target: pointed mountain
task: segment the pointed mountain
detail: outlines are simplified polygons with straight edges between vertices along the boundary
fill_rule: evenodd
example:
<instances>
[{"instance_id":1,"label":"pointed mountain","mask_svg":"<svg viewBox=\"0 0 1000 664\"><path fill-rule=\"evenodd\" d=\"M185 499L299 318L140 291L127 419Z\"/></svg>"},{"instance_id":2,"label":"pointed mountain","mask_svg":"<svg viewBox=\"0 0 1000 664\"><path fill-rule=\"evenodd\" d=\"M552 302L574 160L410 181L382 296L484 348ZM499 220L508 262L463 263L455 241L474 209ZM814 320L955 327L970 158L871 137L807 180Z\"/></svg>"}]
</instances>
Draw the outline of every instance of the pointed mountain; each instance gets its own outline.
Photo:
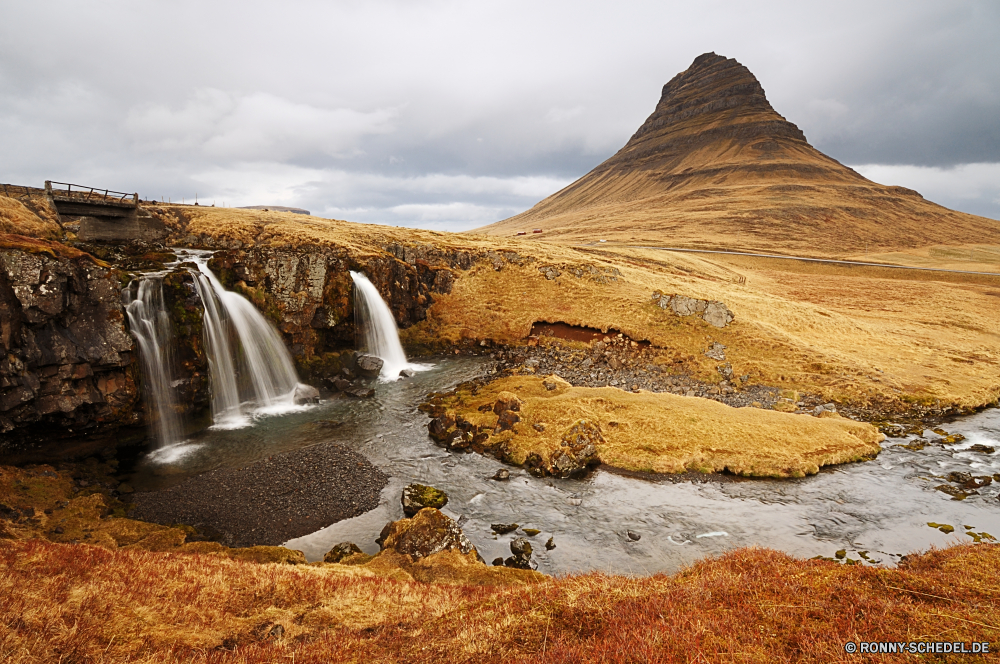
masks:
<instances>
[{"instance_id":1,"label":"pointed mountain","mask_svg":"<svg viewBox=\"0 0 1000 664\"><path fill-rule=\"evenodd\" d=\"M812 147L801 130L772 109L757 78L736 60L710 53L697 57L690 67L665 85L655 110L621 150L580 179L521 214L477 230L505 236L541 228L546 239L564 242L611 241L697 248L725 248L816 255L847 255L865 251L866 246L880 251L938 244L958 244L988 241L984 237L997 237L1000 222L943 208L902 187L878 185Z\"/></svg>"}]
</instances>

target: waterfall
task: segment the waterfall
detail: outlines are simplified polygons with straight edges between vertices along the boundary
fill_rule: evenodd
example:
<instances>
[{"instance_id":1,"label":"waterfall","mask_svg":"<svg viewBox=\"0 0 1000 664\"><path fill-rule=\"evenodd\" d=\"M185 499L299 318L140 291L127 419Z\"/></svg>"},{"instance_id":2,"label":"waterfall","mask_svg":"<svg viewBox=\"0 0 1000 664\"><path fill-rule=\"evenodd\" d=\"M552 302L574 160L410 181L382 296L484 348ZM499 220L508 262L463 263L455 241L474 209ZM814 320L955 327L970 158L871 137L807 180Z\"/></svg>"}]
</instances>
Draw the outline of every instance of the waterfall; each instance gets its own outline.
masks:
<instances>
[{"instance_id":1,"label":"waterfall","mask_svg":"<svg viewBox=\"0 0 1000 664\"><path fill-rule=\"evenodd\" d=\"M362 343L362 350L383 360L383 366L380 373L380 380L393 381L398 379L403 369L422 370L430 368L426 365L409 363L399 340L398 328L390 310L377 289L365 275L351 270L350 274L355 285L355 323L359 330Z\"/></svg>"},{"instance_id":2,"label":"waterfall","mask_svg":"<svg viewBox=\"0 0 1000 664\"><path fill-rule=\"evenodd\" d=\"M194 279L204 306L204 331L211 376L213 423L218 428L235 428L248 425L252 412L277 413L295 406L295 393L299 383L291 357L277 331L245 297L225 289L208 267L206 255L187 252L199 269Z\"/></svg>"},{"instance_id":3,"label":"waterfall","mask_svg":"<svg viewBox=\"0 0 1000 664\"><path fill-rule=\"evenodd\" d=\"M301 387L290 355L277 331L248 300L236 293L226 290L207 266L209 251L175 250L180 260L192 260L198 268L192 275L204 308L203 319L204 346L209 366L213 428L237 428L250 425L254 414L276 414L296 408L296 395ZM158 444L162 449L182 441L183 428L174 392L171 323L163 298L163 273L145 275L136 285L130 284L122 293L131 330L138 342L143 369L143 383L148 405L152 405L150 418Z\"/></svg>"},{"instance_id":4,"label":"waterfall","mask_svg":"<svg viewBox=\"0 0 1000 664\"><path fill-rule=\"evenodd\" d=\"M160 446L168 446L180 441L183 432L173 393L171 370L173 366L171 328L169 316L164 304L162 284L162 275L148 276L140 281L133 296L132 284L123 290L123 298L126 303L126 311L132 332L138 342L143 369L143 381L148 404L151 400L156 412L150 419L154 421L154 432Z\"/></svg>"}]
</instances>

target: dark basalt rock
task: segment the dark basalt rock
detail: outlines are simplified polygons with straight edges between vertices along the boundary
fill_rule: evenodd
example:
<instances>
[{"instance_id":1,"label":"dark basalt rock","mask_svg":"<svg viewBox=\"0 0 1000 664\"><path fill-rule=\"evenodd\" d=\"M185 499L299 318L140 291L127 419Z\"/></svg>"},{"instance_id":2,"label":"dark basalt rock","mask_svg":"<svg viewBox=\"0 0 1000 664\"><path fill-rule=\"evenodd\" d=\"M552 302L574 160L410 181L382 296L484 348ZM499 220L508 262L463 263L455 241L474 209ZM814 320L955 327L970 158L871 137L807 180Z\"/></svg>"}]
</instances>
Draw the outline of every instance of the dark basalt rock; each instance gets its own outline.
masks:
<instances>
[{"instance_id":1,"label":"dark basalt rock","mask_svg":"<svg viewBox=\"0 0 1000 664\"><path fill-rule=\"evenodd\" d=\"M385 362L379 357L371 355L359 355L356 360L356 368L361 375L370 378L377 378Z\"/></svg>"},{"instance_id":2,"label":"dark basalt rock","mask_svg":"<svg viewBox=\"0 0 1000 664\"><path fill-rule=\"evenodd\" d=\"M0 453L11 453L43 442L141 423L135 345L127 330L120 292L125 274L97 265L87 254L71 260L52 250L36 253L18 249L0 248Z\"/></svg>"},{"instance_id":3,"label":"dark basalt rock","mask_svg":"<svg viewBox=\"0 0 1000 664\"><path fill-rule=\"evenodd\" d=\"M491 528L496 534L501 535L509 533L515 531L520 525L516 523L510 524L492 524Z\"/></svg>"},{"instance_id":4,"label":"dark basalt rock","mask_svg":"<svg viewBox=\"0 0 1000 664\"><path fill-rule=\"evenodd\" d=\"M324 562L329 563L338 563L342 560L352 555L364 553L358 546L351 542L342 542L333 547L324 557Z\"/></svg>"},{"instance_id":5,"label":"dark basalt rock","mask_svg":"<svg viewBox=\"0 0 1000 664\"><path fill-rule=\"evenodd\" d=\"M412 518L389 523L383 530L379 542L383 551L390 550L407 555L414 561L442 551L455 550L465 555L476 550L454 520L433 508L424 508Z\"/></svg>"},{"instance_id":6,"label":"dark basalt rock","mask_svg":"<svg viewBox=\"0 0 1000 664\"><path fill-rule=\"evenodd\" d=\"M421 509L430 508L440 509L448 503L448 497L445 492L433 487L416 483L412 483L402 490L401 501L404 513L408 517L414 517Z\"/></svg>"},{"instance_id":7,"label":"dark basalt rock","mask_svg":"<svg viewBox=\"0 0 1000 664\"><path fill-rule=\"evenodd\" d=\"M531 559L532 553L532 548L530 542L525 538L519 537L510 542L510 549L513 555L504 560L504 567L529 570L532 569Z\"/></svg>"}]
</instances>

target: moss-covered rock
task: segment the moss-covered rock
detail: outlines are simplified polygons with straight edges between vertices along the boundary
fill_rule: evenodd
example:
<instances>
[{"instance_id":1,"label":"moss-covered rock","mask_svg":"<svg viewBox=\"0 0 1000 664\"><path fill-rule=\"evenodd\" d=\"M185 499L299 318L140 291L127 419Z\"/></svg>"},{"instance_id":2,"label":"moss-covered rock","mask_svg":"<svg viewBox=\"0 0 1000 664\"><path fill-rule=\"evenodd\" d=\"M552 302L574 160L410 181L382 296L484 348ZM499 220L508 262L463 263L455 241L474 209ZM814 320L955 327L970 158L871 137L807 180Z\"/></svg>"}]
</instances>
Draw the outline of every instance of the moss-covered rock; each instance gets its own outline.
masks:
<instances>
[{"instance_id":1,"label":"moss-covered rock","mask_svg":"<svg viewBox=\"0 0 1000 664\"><path fill-rule=\"evenodd\" d=\"M425 485L414 483L404 488L401 499L404 514L408 517L412 517L425 508L440 509L448 503L448 496L444 491Z\"/></svg>"}]
</instances>

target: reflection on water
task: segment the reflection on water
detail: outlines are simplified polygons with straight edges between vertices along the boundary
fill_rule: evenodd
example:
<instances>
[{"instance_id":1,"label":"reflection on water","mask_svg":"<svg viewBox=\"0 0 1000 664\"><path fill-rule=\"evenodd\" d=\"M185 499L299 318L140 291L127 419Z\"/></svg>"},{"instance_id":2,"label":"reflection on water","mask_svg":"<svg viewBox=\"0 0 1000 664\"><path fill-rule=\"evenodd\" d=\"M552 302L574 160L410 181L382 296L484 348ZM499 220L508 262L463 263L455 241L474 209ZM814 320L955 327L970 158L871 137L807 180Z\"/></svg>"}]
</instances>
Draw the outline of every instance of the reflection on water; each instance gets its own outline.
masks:
<instances>
[{"instance_id":1,"label":"reflection on water","mask_svg":"<svg viewBox=\"0 0 1000 664\"><path fill-rule=\"evenodd\" d=\"M540 570L549 574L591 570L640 574L674 570L697 559L736 547L756 545L780 549L799 556L831 555L844 548L853 559L862 550L872 559L890 564L906 553L971 539L964 535L965 526L1000 537L999 482L978 490L980 494L959 502L934 489L951 470L987 476L1000 472L1000 455L969 451L974 443L1000 448L1000 411L992 409L946 426L949 432L965 434L967 440L951 447L929 444L922 451L895 447L906 441L889 438L877 460L835 467L804 479L692 483L652 482L599 471L584 481L537 478L512 467L509 482L488 480L503 464L475 454L452 454L434 445L427 436L427 417L415 409L428 392L443 390L480 373L481 363L473 358L436 359L434 368L403 381L377 384L374 400L337 399L294 414L260 418L253 427L236 431L207 431L191 439L185 453L170 464L145 462L132 482L140 490L162 487L215 467L241 465L299 447L333 439L362 453L391 477L378 509L286 543L315 561L339 541L351 540L370 553L378 551L374 541L385 522L402 517L399 497L403 487L414 480L446 490L451 500L443 511L456 518L486 560L509 553L508 543L516 534L494 537L489 524L514 522L543 532L531 539ZM952 524L956 531L948 536L926 523ZM557 548L547 552L543 544L552 536ZM642 537L634 542L625 534L628 529ZM930 441L940 438L928 431L924 435Z\"/></svg>"}]
</instances>

